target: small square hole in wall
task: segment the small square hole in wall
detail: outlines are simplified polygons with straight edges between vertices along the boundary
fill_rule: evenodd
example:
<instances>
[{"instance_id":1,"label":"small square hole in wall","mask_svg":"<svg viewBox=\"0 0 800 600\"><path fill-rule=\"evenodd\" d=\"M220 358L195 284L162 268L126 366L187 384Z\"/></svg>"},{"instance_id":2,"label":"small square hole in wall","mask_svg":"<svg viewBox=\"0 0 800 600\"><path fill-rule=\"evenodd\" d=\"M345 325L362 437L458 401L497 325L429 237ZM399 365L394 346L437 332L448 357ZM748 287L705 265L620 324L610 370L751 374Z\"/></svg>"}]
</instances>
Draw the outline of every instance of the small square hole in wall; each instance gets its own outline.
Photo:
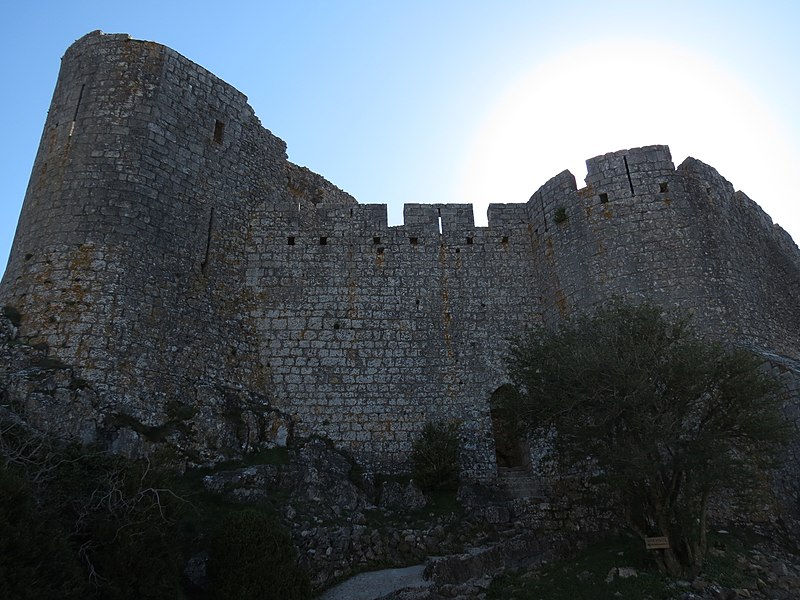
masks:
<instances>
[{"instance_id":1,"label":"small square hole in wall","mask_svg":"<svg viewBox=\"0 0 800 600\"><path fill-rule=\"evenodd\" d=\"M214 130L213 137L213 141L218 144L222 143L224 139L224 134L225 124L218 120L216 120Z\"/></svg>"},{"instance_id":2,"label":"small square hole in wall","mask_svg":"<svg viewBox=\"0 0 800 600\"><path fill-rule=\"evenodd\" d=\"M320 245L327 245L328 239L326 236L322 236L319 240Z\"/></svg>"},{"instance_id":3,"label":"small square hole in wall","mask_svg":"<svg viewBox=\"0 0 800 600\"><path fill-rule=\"evenodd\" d=\"M381 243L381 238L377 236L374 236L373 239L373 244L376 245L377 245Z\"/></svg>"},{"instance_id":4,"label":"small square hole in wall","mask_svg":"<svg viewBox=\"0 0 800 600\"><path fill-rule=\"evenodd\" d=\"M460 252L460 248L456 248L455 251L456 254L459 254Z\"/></svg>"},{"instance_id":5,"label":"small square hole in wall","mask_svg":"<svg viewBox=\"0 0 800 600\"><path fill-rule=\"evenodd\" d=\"M417 245L418 243L418 238L416 237L411 237L409 238L411 245Z\"/></svg>"},{"instance_id":6,"label":"small square hole in wall","mask_svg":"<svg viewBox=\"0 0 800 600\"><path fill-rule=\"evenodd\" d=\"M669 192L668 191L668 184L667 182L664 182L660 183L660 192L663 193Z\"/></svg>"},{"instance_id":7,"label":"small square hole in wall","mask_svg":"<svg viewBox=\"0 0 800 600\"><path fill-rule=\"evenodd\" d=\"M467 245L472 245L473 243L473 237L467 237L466 240Z\"/></svg>"},{"instance_id":8,"label":"small square hole in wall","mask_svg":"<svg viewBox=\"0 0 800 600\"><path fill-rule=\"evenodd\" d=\"M501 240L501 243L504 244L508 244L509 240L509 237L507 236L503 236Z\"/></svg>"},{"instance_id":9,"label":"small square hole in wall","mask_svg":"<svg viewBox=\"0 0 800 600\"><path fill-rule=\"evenodd\" d=\"M378 248L377 249L377 254L379 255L383 255L385 249L382 247Z\"/></svg>"},{"instance_id":10,"label":"small square hole in wall","mask_svg":"<svg viewBox=\"0 0 800 600\"><path fill-rule=\"evenodd\" d=\"M599 195L601 204L602 203L607 203L608 201L608 194L606 193L602 193L600 194Z\"/></svg>"},{"instance_id":11,"label":"small square hole in wall","mask_svg":"<svg viewBox=\"0 0 800 600\"><path fill-rule=\"evenodd\" d=\"M287 245L295 245L295 238L294 236L291 236L287 237Z\"/></svg>"}]
</instances>

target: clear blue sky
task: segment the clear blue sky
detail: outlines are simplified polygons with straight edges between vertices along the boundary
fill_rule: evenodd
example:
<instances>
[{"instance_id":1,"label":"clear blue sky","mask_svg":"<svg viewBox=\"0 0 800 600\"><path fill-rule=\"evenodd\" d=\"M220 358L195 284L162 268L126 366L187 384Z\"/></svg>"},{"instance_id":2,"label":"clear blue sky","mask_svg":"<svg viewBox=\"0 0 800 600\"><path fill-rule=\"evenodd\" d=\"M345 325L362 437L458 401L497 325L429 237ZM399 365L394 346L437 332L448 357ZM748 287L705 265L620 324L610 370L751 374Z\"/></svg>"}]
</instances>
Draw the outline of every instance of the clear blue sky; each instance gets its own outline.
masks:
<instances>
[{"instance_id":1,"label":"clear blue sky","mask_svg":"<svg viewBox=\"0 0 800 600\"><path fill-rule=\"evenodd\" d=\"M551 176L568 167L582 184L584 160L600 153L651 143L670 144L676 164L689 154L710 164L762 206L799 241L800 227L796 179L800 166L800 2L614 2L406 1L228 2L137 1L16 1L3 4L4 32L0 42L4 144L0 145L0 172L3 184L0 226L0 265L5 263L63 52L74 40L95 29L164 43L218 75L246 94L265 127L286 141L290 160L318 172L362 201L388 203L390 223L400 223L403 202L477 202L476 219L485 219L485 202L522 202Z\"/></svg>"}]
</instances>

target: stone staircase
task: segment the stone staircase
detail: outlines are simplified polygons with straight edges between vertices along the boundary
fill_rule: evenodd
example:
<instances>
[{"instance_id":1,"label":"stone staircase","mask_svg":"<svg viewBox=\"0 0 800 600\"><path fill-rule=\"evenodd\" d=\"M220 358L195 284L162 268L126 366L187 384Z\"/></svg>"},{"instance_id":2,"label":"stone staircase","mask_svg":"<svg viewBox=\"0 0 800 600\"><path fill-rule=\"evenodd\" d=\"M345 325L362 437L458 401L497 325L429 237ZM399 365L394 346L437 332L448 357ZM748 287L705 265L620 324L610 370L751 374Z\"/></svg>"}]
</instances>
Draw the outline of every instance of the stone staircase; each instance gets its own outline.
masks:
<instances>
[{"instance_id":1,"label":"stone staircase","mask_svg":"<svg viewBox=\"0 0 800 600\"><path fill-rule=\"evenodd\" d=\"M508 499L516 499L536 497L540 497L542 493L541 485L529 472L525 466L518 466L516 467L498 467L498 484Z\"/></svg>"}]
</instances>

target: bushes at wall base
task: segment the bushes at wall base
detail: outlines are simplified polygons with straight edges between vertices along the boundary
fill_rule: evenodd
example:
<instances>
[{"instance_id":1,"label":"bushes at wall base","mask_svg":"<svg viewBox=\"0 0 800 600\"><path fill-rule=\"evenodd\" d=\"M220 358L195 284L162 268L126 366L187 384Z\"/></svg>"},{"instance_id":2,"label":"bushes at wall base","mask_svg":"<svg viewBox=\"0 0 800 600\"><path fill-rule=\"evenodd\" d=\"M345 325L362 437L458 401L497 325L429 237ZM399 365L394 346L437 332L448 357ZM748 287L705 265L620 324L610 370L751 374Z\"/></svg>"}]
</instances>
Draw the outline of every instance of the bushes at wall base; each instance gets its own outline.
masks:
<instances>
[{"instance_id":1,"label":"bushes at wall base","mask_svg":"<svg viewBox=\"0 0 800 600\"><path fill-rule=\"evenodd\" d=\"M65 532L37 509L31 490L26 481L6 467L0 466L0 597L9 599L30 600L45 598L80 599L87 597L88 589L76 555L68 540Z\"/></svg>"},{"instance_id":2,"label":"bushes at wall base","mask_svg":"<svg viewBox=\"0 0 800 600\"><path fill-rule=\"evenodd\" d=\"M0 449L0 598L20 600L50 598L62 600L111 600L181 598L181 555L175 526L178 503L171 494L159 487L153 471L147 465L77 448L41 446L38 452L25 452L39 438L30 438L1 421Z\"/></svg>"},{"instance_id":3,"label":"bushes at wall base","mask_svg":"<svg viewBox=\"0 0 800 600\"><path fill-rule=\"evenodd\" d=\"M240 600L305 600L311 597L310 581L307 573L297 565L297 557L288 532L277 522L260 512L248 509L227 514L213 542L209 559L208 572L211 583L211 598L215 600L227 600L233 598Z\"/></svg>"},{"instance_id":4,"label":"bushes at wall base","mask_svg":"<svg viewBox=\"0 0 800 600\"><path fill-rule=\"evenodd\" d=\"M428 492L440 490L454 490L458 488L460 470L459 463L460 444L458 434L458 423L426 423L420 435L414 443L412 453L412 479L423 492Z\"/></svg>"}]
</instances>

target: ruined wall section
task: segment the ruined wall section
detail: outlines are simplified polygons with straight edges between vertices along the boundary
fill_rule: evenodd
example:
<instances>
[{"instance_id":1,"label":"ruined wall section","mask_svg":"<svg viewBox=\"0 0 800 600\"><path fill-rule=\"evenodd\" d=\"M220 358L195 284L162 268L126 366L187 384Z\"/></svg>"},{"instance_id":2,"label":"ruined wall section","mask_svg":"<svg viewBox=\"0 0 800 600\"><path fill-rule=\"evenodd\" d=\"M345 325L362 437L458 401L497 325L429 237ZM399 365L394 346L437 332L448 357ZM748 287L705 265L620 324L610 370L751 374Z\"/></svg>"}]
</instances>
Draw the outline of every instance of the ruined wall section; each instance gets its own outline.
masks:
<instances>
[{"instance_id":1,"label":"ruined wall section","mask_svg":"<svg viewBox=\"0 0 800 600\"><path fill-rule=\"evenodd\" d=\"M717 314L715 291L706 286L705 272L709 266L700 251L701 245L699 233L694 226L695 214L681 179L677 177L667 146L651 146L606 154L587 161L586 187L577 191L569 173L560 175L537 192L529 203L542 249L541 256L542 278L553 283L549 301L556 305L547 312L551 320L575 310L588 310L614 295L640 301L647 299L669 308L702 310L706 314Z\"/></svg>"},{"instance_id":2,"label":"ruined wall section","mask_svg":"<svg viewBox=\"0 0 800 600\"><path fill-rule=\"evenodd\" d=\"M717 282L715 292L725 318L717 333L731 339L791 357L800 356L800 283L800 250L788 234L781 228L754 202L743 193L738 191L713 168L693 158L687 158L678 168L678 174L683 177L696 213L695 228L701 233L703 244L702 253L709 266L709 278Z\"/></svg>"},{"instance_id":3,"label":"ruined wall section","mask_svg":"<svg viewBox=\"0 0 800 600\"><path fill-rule=\"evenodd\" d=\"M426 421L461 421L465 448L462 458L466 475L485 478L494 475L494 453L487 399L504 381L502 358L508 338L527 322L538 320L530 238L525 222L519 219L517 207L494 207L489 228L474 227L471 205L405 205L404 226L388 227L385 204L306 208L289 205L264 206L247 280L262 300L258 313L263 362L270 367L275 404L298 419L298 432L325 435L373 469L391 471L408 466L412 444ZM507 212L517 217L502 220Z\"/></svg>"},{"instance_id":4,"label":"ruined wall section","mask_svg":"<svg viewBox=\"0 0 800 600\"><path fill-rule=\"evenodd\" d=\"M691 312L697 325L712 336L797 356L800 349L796 325L800 316L800 253L790 237L753 202L711 168L690 157L676 171L667 146L653 146L605 154L587 161L586 187L578 190L569 171L559 174L539 189L527 204L539 250L537 254L545 321L553 322L575 310L584 312L614 296L640 301L647 300L683 314Z\"/></svg>"}]
</instances>

